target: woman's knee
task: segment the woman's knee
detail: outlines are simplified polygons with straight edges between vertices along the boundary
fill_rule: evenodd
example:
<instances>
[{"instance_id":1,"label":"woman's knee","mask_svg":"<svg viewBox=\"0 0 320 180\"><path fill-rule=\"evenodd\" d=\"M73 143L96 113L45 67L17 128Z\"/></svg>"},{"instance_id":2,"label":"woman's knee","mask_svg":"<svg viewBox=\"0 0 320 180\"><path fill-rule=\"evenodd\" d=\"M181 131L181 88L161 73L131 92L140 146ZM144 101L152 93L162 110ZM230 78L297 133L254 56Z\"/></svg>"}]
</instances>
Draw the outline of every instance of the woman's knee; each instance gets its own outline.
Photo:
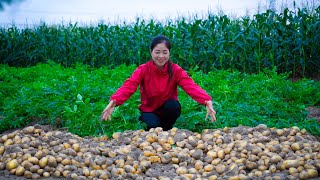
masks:
<instances>
[{"instance_id":1,"label":"woman's knee","mask_svg":"<svg viewBox=\"0 0 320 180\"><path fill-rule=\"evenodd\" d=\"M156 115L153 113L142 113L140 117L140 120L145 123L146 123L148 129L153 128L159 127L160 125L160 118Z\"/></svg>"},{"instance_id":2,"label":"woman's knee","mask_svg":"<svg viewBox=\"0 0 320 180\"><path fill-rule=\"evenodd\" d=\"M168 110L172 110L176 111L177 110L181 111L181 106L179 102L176 100L170 99L165 102L163 108L164 106L164 109Z\"/></svg>"}]
</instances>

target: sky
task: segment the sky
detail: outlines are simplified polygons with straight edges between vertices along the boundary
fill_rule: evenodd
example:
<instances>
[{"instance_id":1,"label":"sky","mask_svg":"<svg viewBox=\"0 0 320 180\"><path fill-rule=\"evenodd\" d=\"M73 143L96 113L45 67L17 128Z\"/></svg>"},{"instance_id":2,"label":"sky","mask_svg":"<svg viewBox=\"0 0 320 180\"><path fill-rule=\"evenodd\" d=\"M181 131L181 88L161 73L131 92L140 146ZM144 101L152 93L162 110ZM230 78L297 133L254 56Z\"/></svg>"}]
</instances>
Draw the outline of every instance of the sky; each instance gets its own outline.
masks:
<instances>
[{"instance_id":1,"label":"sky","mask_svg":"<svg viewBox=\"0 0 320 180\"><path fill-rule=\"evenodd\" d=\"M45 21L48 24L74 23L77 22L80 24L95 24L103 22L106 23L117 23L125 21L130 22L134 22L138 16L139 17L147 20L149 19L160 20L175 19L182 16L187 17L201 16L205 17L208 12L215 13L221 11L229 15L238 16L242 16L248 13L253 13L257 12L258 6L262 7L266 7L267 0L184 0L163 0L159 1L149 0L24 0L22 2L4 6L4 10L0 12L0 25L8 25L12 24L21 25L35 25Z\"/></svg>"}]
</instances>

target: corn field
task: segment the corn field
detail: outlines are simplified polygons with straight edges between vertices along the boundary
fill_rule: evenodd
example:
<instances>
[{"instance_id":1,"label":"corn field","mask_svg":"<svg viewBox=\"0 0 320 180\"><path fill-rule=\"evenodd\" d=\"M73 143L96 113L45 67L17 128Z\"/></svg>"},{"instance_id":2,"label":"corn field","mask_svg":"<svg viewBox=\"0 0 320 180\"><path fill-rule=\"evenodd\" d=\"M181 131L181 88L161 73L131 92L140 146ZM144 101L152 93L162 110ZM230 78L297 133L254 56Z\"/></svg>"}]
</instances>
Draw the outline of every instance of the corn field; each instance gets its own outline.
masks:
<instances>
[{"instance_id":1,"label":"corn field","mask_svg":"<svg viewBox=\"0 0 320 180\"><path fill-rule=\"evenodd\" d=\"M183 18L174 21L169 19L163 24L154 20L146 21L138 18L135 23L131 24L124 23L117 25L99 24L95 26L82 27L76 24L62 25L48 25L44 23L35 27L20 28L15 26L9 27L0 27L0 63L15 66L23 67L35 65L39 63L46 63L49 59L68 67L78 63L95 67L108 66L112 68L122 64L140 64L150 60L149 43L154 36L161 34L168 36L172 42L173 48L171 54L171 59L187 70L197 68L204 72L208 72L217 69L224 69L237 70L248 73L257 73L266 68L271 69L276 67L278 72L291 72L293 76L314 76L320 73L320 6L311 13L304 9L299 9L295 12L285 9L279 13L269 10L255 15L251 18L245 17L233 19L225 15L209 15L204 20L195 17L190 20Z\"/></svg>"}]
</instances>

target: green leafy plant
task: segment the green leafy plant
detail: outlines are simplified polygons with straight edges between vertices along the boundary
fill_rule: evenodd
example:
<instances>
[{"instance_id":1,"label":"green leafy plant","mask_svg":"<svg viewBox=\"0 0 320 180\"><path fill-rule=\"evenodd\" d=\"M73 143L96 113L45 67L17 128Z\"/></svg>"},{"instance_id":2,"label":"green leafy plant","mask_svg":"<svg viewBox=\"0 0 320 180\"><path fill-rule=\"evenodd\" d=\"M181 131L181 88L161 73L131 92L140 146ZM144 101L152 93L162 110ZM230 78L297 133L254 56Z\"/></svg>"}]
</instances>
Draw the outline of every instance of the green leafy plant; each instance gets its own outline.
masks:
<instances>
[{"instance_id":1,"label":"green leafy plant","mask_svg":"<svg viewBox=\"0 0 320 180\"><path fill-rule=\"evenodd\" d=\"M198 66L200 70L207 73L216 69L235 70L247 73L260 73L266 68L271 70L275 65L279 73L291 72L293 77L314 77L319 75L320 64L319 37L320 6L311 12L303 8L292 11L285 7L282 12L276 13L271 10L255 14L252 18L246 16L235 19L223 14L217 15L209 13L207 17L201 18L195 16L187 18L169 19L163 22L158 22L152 19L148 21L138 18L135 23L128 24L124 22L117 24L98 24L94 26L79 26L78 24L58 25L51 26L44 23L34 27L21 28L16 26L8 27L0 27L0 63L20 67L25 67L47 62L51 60L64 66L71 67L78 63L87 65L96 68L106 66L113 68L123 64L130 65L138 65L149 60L149 43L153 37L159 34L163 34L169 37L174 45L171 54L172 59L184 68L188 70Z\"/></svg>"},{"instance_id":2,"label":"green leafy plant","mask_svg":"<svg viewBox=\"0 0 320 180\"><path fill-rule=\"evenodd\" d=\"M110 136L115 132L129 130L144 129L145 124L138 120L140 113L138 106L140 102L139 90L125 103L115 109L111 121L101 121L100 116L111 96L133 72L136 66L121 65L114 69L107 67L93 68L83 65L77 65L67 68L53 62L45 64L40 64L31 67L23 68L10 67L6 65L0 65L0 92L1 98L0 105L0 132L13 128L18 128L34 122L45 124L50 124L57 127L66 127L69 131L82 136L98 136L104 134ZM205 73L195 67L187 73L212 96L215 110L217 111L217 122L212 123L209 119L205 120L206 110L204 106L200 105L188 96L183 90L179 89L179 100L182 105L182 114L174 126L199 132L204 129L231 127L240 125L253 126L263 123L271 127L276 127L280 128L296 126L307 129L312 134L319 135L320 124L314 119L306 119L308 112L304 109L309 106L319 106L320 92L320 82L304 78L298 81L288 80L289 73L279 74L275 68L271 70L266 69L262 72L255 74L249 74L234 70L217 70Z\"/></svg>"}]
</instances>

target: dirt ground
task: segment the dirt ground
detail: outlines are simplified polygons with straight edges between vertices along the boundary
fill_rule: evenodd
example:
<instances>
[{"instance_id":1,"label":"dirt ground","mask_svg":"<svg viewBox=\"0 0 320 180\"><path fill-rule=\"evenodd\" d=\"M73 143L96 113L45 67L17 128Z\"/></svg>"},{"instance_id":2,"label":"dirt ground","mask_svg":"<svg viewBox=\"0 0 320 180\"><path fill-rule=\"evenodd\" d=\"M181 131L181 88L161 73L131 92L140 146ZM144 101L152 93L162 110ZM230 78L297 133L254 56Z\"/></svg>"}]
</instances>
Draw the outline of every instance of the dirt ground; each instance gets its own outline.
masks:
<instances>
[{"instance_id":1,"label":"dirt ground","mask_svg":"<svg viewBox=\"0 0 320 180\"><path fill-rule=\"evenodd\" d=\"M309 115L308 113L307 118L314 118L318 121L320 122L320 108L319 108L315 106L311 106L306 108L309 112Z\"/></svg>"}]
</instances>

